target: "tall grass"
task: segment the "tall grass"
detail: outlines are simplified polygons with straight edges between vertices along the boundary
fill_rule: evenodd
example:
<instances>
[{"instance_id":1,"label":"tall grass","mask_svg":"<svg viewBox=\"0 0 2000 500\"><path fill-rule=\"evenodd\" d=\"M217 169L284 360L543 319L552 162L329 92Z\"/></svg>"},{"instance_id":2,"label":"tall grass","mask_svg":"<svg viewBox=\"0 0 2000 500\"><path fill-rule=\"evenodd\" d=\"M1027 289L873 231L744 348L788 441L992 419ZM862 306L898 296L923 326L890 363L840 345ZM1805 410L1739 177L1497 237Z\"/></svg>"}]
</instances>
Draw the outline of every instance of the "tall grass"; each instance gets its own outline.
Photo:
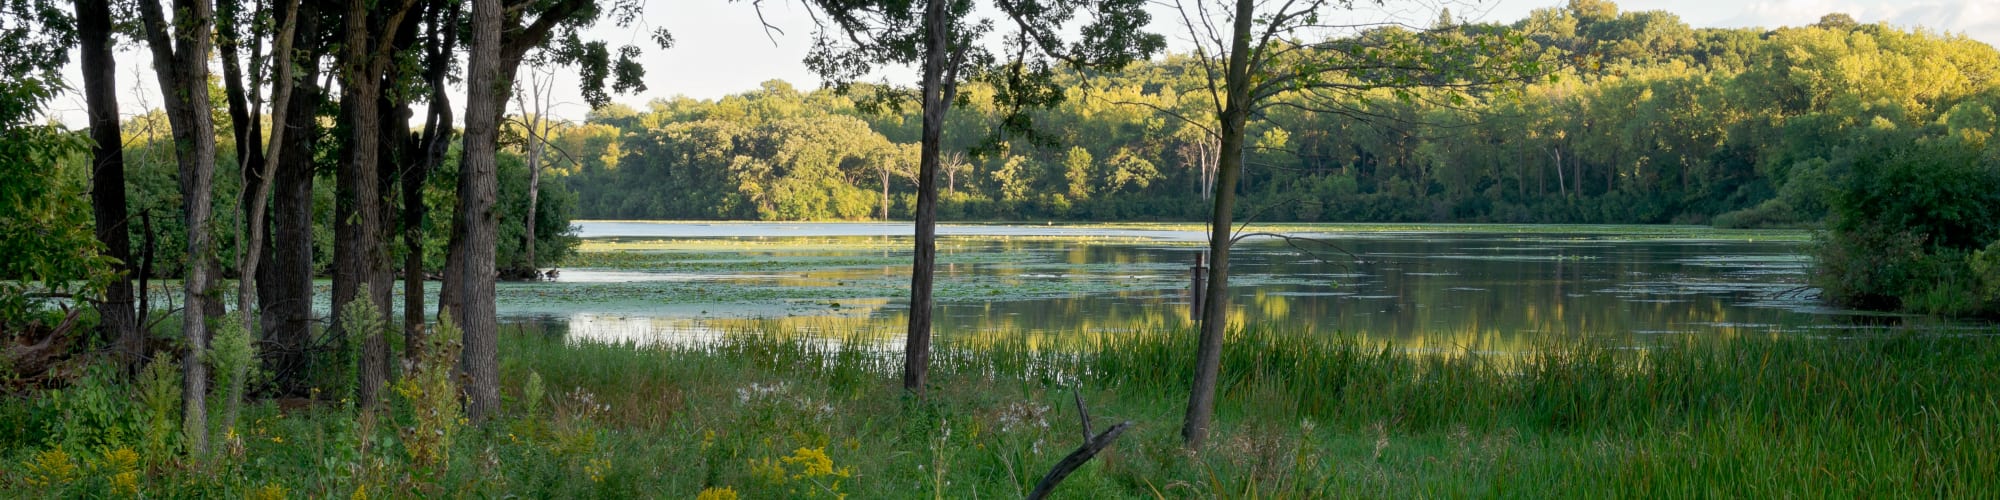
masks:
<instances>
[{"instance_id":1,"label":"tall grass","mask_svg":"<svg viewBox=\"0 0 2000 500\"><path fill-rule=\"evenodd\" d=\"M812 335L754 326L707 345L638 346L576 342L541 333L513 332L502 342L502 370L512 416L459 438L432 490L456 496L598 497L685 496L728 489L750 497L1018 497L1080 440L1070 392L1080 390L1095 417L1136 422L1124 439L1058 489L1074 497L1579 496L1977 496L1991 493L2000 462L2000 339L1886 332L1847 338L1759 337L1675 340L1641 349L1599 343L1549 344L1525 353L1420 353L1333 336L1254 328L1232 332L1224 354L1219 426L1210 448L1194 454L1180 448L1178 432L1193 356L1192 334L1168 327L1122 334L1000 338L938 345L930 400L910 400L894 387L900 360L893 336L872 332ZM200 469L154 466L141 484L149 496L250 491L270 484L230 478L268 478L302 495L345 496L358 489L395 492L396 471L414 466L398 454L343 442L392 443L395 430L357 428L351 410L327 407L284 415L267 405L251 409L246 458L227 466L243 473L199 480ZM109 479L84 473L69 490L35 486L21 471L0 478L0 497L39 492L72 495L109 491ZM9 465L31 462L50 447L24 437L0 456ZM51 418L35 400L0 404L0 415ZM376 467L377 474L332 474L356 464Z\"/></svg>"}]
</instances>

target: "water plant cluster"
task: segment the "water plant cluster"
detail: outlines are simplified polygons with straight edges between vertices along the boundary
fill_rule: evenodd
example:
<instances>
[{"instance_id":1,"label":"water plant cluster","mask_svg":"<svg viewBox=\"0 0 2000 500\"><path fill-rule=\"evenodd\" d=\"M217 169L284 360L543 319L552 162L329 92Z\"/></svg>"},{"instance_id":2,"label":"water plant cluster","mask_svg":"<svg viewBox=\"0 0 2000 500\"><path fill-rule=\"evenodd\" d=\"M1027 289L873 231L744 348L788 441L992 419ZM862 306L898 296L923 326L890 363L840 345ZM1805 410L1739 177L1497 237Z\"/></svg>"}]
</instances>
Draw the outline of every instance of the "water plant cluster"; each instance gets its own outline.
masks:
<instances>
[{"instance_id":1,"label":"water plant cluster","mask_svg":"<svg viewBox=\"0 0 2000 500\"><path fill-rule=\"evenodd\" d=\"M21 498L96 497L564 497L836 498L1018 496L1081 440L1073 400L1079 390L1101 427L1125 419L1136 423L1123 440L1063 484L1059 493L1090 498L1167 497L1485 496L1560 491L1594 494L1767 496L1977 495L2000 473L2000 417L1991 388L2000 383L2000 344L1990 338L1882 331L1844 338L1756 336L1670 340L1642 346L1572 341L1514 354L1410 351L1338 335L1313 335L1254 326L1233 332L1225 356L1220 425L1207 453L1188 453L1177 436L1193 335L1175 328L1102 335L1001 337L989 342L940 344L929 399L906 399L891 383L899 363L874 331L804 335L782 328L744 327L713 344L643 346L580 342L523 330L505 335L501 355L509 412L484 427L463 427L445 373L454 338L444 326L385 406L369 412L341 400L266 400L247 406L235 442L206 455L182 455L177 433L173 370L149 368L129 392L106 377L91 377L42 398L0 400L0 418L27 423L0 434L0 496Z\"/></svg>"}]
</instances>

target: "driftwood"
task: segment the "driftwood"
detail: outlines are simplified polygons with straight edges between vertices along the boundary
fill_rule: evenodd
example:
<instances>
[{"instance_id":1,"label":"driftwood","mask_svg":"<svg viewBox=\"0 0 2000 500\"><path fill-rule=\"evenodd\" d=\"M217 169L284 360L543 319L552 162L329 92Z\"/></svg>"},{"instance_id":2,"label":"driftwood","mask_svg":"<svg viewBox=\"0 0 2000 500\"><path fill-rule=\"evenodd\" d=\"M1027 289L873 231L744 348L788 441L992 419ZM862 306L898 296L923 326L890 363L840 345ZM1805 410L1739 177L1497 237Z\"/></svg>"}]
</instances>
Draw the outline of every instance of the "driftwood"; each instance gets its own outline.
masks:
<instances>
[{"instance_id":1,"label":"driftwood","mask_svg":"<svg viewBox=\"0 0 2000 500\"><path fill-rule=\"evenodd\" d=\"M1093 434L1091 420L1084 403L1080 388L1075 394L1075 402L1078 410L1084 442L1081 446L1065 457L1040 480L1027 498L1031 500L1046 498L1058 484L1104 449L1108 448L1123 432L1133 425L1130 421L1121 422L1111 427L1101 434Z\"/></svg>"}]
</instances>

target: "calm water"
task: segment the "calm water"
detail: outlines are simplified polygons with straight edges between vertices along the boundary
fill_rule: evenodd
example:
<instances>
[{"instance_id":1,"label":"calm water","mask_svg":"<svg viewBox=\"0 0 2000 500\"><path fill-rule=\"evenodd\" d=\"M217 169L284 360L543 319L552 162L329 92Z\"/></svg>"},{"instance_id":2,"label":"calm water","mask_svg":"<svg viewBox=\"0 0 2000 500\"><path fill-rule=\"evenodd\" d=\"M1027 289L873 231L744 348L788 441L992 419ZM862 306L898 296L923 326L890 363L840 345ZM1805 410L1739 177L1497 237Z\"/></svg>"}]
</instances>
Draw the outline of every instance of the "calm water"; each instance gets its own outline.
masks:
<instances>
[{"instance_id":1,"label":"calm water","mask_svg":"<svg viewBox=\"0 0 2000 500\"><path fill-rule=\"evenodd\" d=\"M1639 339L1684 335L1807 334L1934 319L1860 314L1825 308L1804 285L1809 266L1798 233L1684 231L1680 233L1508 226L1368 227L1287 227L1287 234L1309 234L1329 245L1258 240L1241 243L1232 258L1231 319L1327 333L1347 332L1412 348L1517 350L1542 341L1586 335ZM549 328L580 338L641 342L699 342L749 322L776 322L795 329L900 331L907 317L909 224L815 224L582 222L587 252L632 252L651 260L630 266L564 269L556 282L502 285L500 313L518 324ZM937 324L942 341L1004 335L1118 331L1183 323L1188 313L1189 265L1204 248L1202 233L1182 226L1104 228L1020 225L941 226Z\"/></svg>"}]
</instances>

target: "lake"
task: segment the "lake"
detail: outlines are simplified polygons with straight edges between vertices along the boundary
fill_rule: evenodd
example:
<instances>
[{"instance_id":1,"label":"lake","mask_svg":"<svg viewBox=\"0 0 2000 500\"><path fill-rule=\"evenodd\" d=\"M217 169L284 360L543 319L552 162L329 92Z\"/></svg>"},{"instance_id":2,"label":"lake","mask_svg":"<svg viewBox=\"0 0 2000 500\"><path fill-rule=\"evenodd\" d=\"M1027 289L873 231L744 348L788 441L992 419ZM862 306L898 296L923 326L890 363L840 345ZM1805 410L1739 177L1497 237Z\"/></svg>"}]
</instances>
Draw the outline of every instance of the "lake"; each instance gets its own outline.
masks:
<instances>
[{"instance_id":1,"label":"lake","mask_svg":"<svg viewBox=\"0 0 2000 500\"><path fill-rule=\"evenodd\" d=\"M1519 351L1539 343L1595 336L1625 342L1689 335L1715 336L1830 333L1911 322L1937 323L1925 317L1858 313L1826 308L1807 286L1809 234L1797 231L1736 231L1654 226L1390 225L1283 224L1251 229L1304 237L1311 241L1265 238L1244 240L1232 255L1230 319L1311 334L1344 333L1412 349ZM738 223L581 221L581 254L552 281L501 284L498 301L503 321L582 339L640 343L701 343L730 331L773 325L807 334L896 333L904 330L912 228L909 223ZM951 224L939 226L936 327L941 343L1023 335L1067 335L1182 326L1188 323L1190 265L1207 248L1201 226L1186 224L1043 225Z\"/></svg>"}]
</instances>

